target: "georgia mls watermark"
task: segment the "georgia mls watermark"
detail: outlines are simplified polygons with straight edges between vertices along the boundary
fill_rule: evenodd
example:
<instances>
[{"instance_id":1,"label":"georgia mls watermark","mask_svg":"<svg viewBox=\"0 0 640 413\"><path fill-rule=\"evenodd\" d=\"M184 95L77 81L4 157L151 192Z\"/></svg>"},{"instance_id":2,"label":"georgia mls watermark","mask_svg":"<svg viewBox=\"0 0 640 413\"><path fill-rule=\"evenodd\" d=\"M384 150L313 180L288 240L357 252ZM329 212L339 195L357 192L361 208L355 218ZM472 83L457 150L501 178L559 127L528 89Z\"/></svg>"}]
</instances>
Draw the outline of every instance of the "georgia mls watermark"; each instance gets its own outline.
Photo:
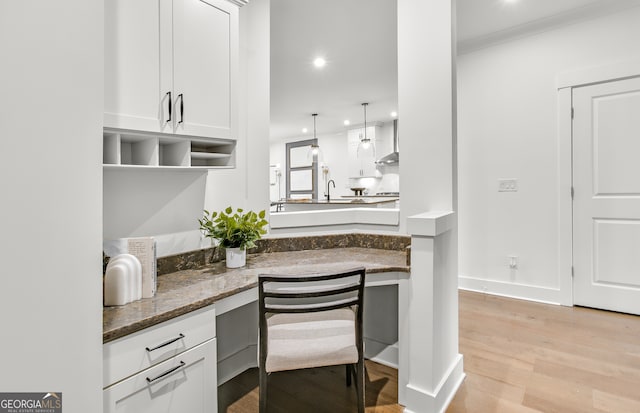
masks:
<instances>
[{"instance_id":1,"label":"georgia mls watermark","mask_svg":"<svg viewBox=\"0 0 640 413\"><path fill-rule=\"evenodd\" d=\"M62 393L58 392L55 393L51 392L47 393L41 392L32 392L28 393L0 393L0 413L62 413Z\"/></svg>"}]
</instances>

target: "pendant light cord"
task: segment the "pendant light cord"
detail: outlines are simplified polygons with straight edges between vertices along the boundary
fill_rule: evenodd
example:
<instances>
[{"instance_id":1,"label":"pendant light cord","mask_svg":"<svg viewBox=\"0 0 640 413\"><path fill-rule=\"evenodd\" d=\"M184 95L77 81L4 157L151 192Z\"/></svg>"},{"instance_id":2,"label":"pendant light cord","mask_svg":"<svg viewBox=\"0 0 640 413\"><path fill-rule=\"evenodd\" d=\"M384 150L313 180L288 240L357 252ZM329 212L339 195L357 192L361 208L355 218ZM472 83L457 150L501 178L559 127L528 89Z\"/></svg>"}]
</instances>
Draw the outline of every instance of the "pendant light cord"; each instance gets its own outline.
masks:
<instances>
[{"instance_id":1,"label":"pendant light cord","mask_svg":"<svg viewBox=\"0 0 640 413\"><path fill-rule=\"evenodd\" d=\"M312 114L314 122L314 139L318 139L316 137L316 120L317 114Z\"/></svg>"},{"instance_id":2,"label":"pendant light cord","mask_svg":"<svg viewBox=\"0 0 640 413\"><path fill-rule=\"evenodd\" d=\"M364 133L365 136L364 141L368 142L367 133L367 127L366 114L366 110L368 103L362 103L362 105L364 109Z\"/></svg>"}]
</instances>

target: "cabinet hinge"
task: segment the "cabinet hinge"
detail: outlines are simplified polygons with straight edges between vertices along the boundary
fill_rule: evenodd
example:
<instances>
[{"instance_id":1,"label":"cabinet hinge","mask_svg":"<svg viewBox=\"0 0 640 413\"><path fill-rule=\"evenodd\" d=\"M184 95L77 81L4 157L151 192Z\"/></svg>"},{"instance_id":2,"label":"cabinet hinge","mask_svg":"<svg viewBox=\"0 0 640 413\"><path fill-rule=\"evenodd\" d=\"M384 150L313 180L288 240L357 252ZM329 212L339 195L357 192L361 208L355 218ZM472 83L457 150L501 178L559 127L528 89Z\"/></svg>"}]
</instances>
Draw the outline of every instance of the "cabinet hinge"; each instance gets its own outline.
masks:
<instances>
[{"instance_id":1,"label":"cabinet hinge","mask_svg":"<svg viewBox=\"0 0 640 413\"><path fill-rule=\"evenodd\" d=\"M570 196L571 194L571 198L573 201L575 193L574 188L575 187L571 187Z\"/></svg>"},{"instance_id":2,"label":"cabinet hinge","mask_svg":"<svg viewBox=\"0 0 640 413\"><path fill-rule=\"evenodd\" d=\"M571 111L571 119L574 119L574 109L572 106Z\"/></svg>"},{"instance_id":3,"label":"cabinet hinge","mask_svg":"<svg viewBox=\"0 0 640 413\"><path fill-rule=\"evenodd\" d=\"M572 265L571 270L571 274L572 278L573 278L575 274L574 272L574 268Z\"/></svg>"}]
</instances>

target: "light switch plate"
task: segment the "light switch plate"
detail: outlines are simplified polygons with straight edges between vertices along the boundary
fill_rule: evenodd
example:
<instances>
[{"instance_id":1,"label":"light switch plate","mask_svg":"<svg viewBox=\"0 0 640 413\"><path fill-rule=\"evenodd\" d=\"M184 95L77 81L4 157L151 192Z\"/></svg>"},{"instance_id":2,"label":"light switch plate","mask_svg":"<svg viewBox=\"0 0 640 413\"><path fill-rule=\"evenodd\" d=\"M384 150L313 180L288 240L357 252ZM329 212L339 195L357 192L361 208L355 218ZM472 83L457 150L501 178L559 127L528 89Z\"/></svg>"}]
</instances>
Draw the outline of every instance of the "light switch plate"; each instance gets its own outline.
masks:
<instances>
[{"instance_id":1,"label":"light switch plate","mask_svg":"<svg viewBox=\"0 0 640 413\"><path fill-rule=\"evenodd\" d=\"M517 179L499 179L498 182L498 192L517 192L518 190L518 184Z\"/></svg>"}]
</instances>

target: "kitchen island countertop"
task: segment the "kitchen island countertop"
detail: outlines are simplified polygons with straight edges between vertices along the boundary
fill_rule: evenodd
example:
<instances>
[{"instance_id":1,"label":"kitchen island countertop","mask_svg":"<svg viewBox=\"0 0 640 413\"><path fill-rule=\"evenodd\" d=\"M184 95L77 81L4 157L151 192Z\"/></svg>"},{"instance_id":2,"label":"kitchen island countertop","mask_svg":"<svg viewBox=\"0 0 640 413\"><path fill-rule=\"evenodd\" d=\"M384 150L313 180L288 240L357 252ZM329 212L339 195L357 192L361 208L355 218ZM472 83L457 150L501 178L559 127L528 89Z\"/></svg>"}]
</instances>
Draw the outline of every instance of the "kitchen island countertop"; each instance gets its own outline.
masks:
<instances>
[{"instance_id":1,"label":"kitchen island countertop","mask_svg":"<svg viewBox=\"0 0 640 413\"><path fill-rule=\"evenodd\" d=\"M354 197L350 196L348 197L343 197L331 198L330 200L324 199L289 199L271 202L274 204L317 204L321 205L326 204L336 204L340 205L349 204L377 204L394 202L400 199L398 197L372 196Z\"/></svg>"},{"instance_id":2,"label":"kitchen island countertop","mask_svg":"<svg viewBox=\"0 0 640 413\"><path fill-rule=\"evenodd\" d=\"M157 292L154 297L133 302L123 306L113 307L105 307L103 311L103 342L105 343L212 304L222 299L257 286L258 275L264 273L278 273L285 274L336 271L365 266L367 273L392 272L410 272L406 252L402 251L364 248L334 248L332 249L310 250L251 254L247 255L247 265L241 268L227 269L224 261L215 263L205 268L196 270L185 270L159 276Z\"/></svg>"}]
</instances>

